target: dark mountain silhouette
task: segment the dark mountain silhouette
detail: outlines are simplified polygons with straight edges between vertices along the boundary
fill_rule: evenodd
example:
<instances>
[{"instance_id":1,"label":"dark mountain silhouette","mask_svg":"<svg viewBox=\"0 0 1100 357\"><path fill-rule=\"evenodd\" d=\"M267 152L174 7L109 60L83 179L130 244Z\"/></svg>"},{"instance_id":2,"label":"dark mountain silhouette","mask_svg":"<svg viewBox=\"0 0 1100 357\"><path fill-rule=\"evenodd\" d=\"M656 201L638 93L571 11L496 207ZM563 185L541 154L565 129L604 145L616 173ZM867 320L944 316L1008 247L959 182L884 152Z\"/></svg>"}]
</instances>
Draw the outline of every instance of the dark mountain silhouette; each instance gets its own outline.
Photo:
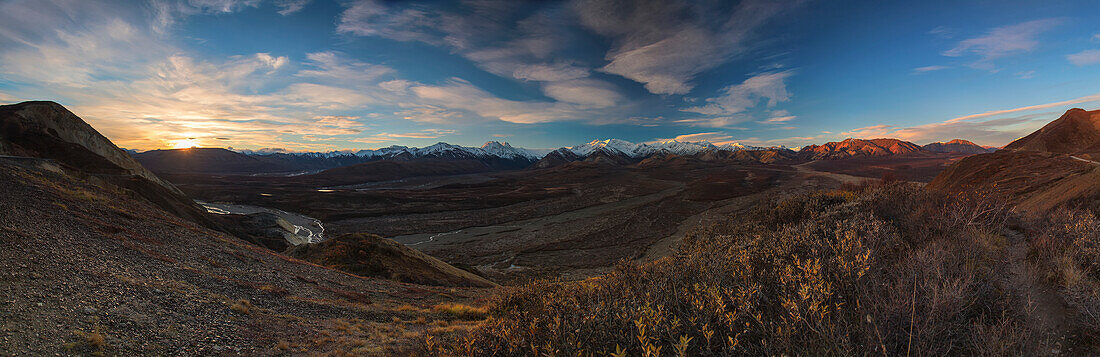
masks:
<instances>
[{"instance_id":1,"label":"dark mountain silhouette","mask_svg":"<svg viewBox=\"0 0 1100 357\"><path fill-rule=\"evenodd\" d=\"M155 172L171 173L244 174L289 171L295 170L291 167L283 163L264 159L220 148L190 148L186 149L155 150L134 154L135 159L146 167Z\"/></svg>"},{"instance_id":2,"label":"dark mountain silhouette","mask_svg":"<svg viewBox=\"0 0 1100 357\"><path fill-rule=\"evenodd\" d=\"M299 153L236 151L219 148L199 148L155 150L132 154L140 163L155 172L165 174L249 175L256 174L300 174L312 171L318 171L376 161L416 161L420 160L437 161L443 160L478 161L493 170L523 169L535 162L536 158L524 150L511 147L508 143L490 142L479 148L439 143L423 148L412 148L397 146L373 150L363 150L356 152L331 152L327 153L311 152Z\"/></svg>"}]
</instances>

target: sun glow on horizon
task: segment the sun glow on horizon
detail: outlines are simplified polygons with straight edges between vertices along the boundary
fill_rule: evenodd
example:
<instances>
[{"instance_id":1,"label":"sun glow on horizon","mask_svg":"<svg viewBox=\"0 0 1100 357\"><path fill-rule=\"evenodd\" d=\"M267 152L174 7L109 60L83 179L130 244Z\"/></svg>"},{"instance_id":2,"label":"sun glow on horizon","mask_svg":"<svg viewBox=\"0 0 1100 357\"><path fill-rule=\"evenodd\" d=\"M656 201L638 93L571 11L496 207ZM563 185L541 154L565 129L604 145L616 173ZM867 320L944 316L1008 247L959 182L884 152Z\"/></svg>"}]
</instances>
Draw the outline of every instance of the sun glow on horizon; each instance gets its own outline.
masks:
<instances>
[{"instance_id":1,"label":"sun glow on horizon","mask_svg":"<svg viewBox=\"0 0 1100 357\"><path fill-rule=\"evenodd\" d=\"M169 141L170 145L175 149L182 149L199 147L198 140L192 138L183 139L173 140Z\"/></svg>"}]
</instances>

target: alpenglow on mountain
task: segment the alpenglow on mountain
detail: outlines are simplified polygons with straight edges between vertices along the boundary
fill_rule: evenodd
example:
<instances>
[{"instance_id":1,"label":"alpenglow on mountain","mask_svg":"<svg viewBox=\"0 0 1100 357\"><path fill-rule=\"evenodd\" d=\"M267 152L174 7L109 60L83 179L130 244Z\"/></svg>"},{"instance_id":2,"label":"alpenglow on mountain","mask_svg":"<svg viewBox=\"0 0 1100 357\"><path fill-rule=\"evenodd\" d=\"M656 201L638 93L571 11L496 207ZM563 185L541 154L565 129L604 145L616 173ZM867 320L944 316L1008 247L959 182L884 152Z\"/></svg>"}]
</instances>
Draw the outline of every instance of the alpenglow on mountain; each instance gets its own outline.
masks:
<instances>
[{"instance_id":1,"label":"alpenglow on mountain","mask_svg":"<svg viewBox=\"0 0 1100 357\"><path fill-rule=\"evenodd\" d=\"M264 155L283 154L322 157L353 156L375 159L451 158L480 158L495 157L514 160L537 160L543 157L549 150L536 150L514 147L506 142L490 141L479 147L468 147L441 142L422 148L395 145L377 149L369 149L354 151L308 152L294 153L279 149L235 150L245 155ZM718 145L705 141L688 142L672 140L644 143L635 143L619 139L604 139L568 147L563 147L556 150L568 150L581 157L585 157L601 149L632 158L642 158L656 154L693 155L707 150L728 151L753 150L763 150L768 148L742 145L738 143L729 143Z\"/></svg>"}]
</instances>

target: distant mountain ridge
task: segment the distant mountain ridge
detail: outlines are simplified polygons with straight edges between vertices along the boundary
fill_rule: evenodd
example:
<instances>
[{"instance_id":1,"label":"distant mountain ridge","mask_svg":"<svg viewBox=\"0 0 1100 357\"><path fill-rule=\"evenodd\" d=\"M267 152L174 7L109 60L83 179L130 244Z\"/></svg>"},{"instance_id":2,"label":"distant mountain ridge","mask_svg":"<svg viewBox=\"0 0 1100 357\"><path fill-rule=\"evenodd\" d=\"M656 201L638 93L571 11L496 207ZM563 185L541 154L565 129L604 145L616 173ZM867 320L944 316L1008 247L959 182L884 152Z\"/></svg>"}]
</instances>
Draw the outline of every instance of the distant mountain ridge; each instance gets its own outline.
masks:
<instances>
[{"instance_id":1,"label":"distant mountain ridge","mask_svg":"<svg viewBox=\"0 0 1100 357\"><path fill-rule=\"evenodd\" d=\"M921 147L926 151L935 152L944 152L963 153L976 154L993 152L997 150L997 148L978 145L967 140L959 139L955 139L947 142L936 142L927 144Z\"/></svg>"},{"instance_id":2,"label":"distant mountain ridge","mask_svg":"<svg viewBox=\"0 0 1100 357\"><path fill-rule=\"evenodd\" d=\"M479 147L465 147L441 142L424 148L413 148L402 146L394 146L372 150L294 153L275 151L232 150L217 148L202 148L154 150L130 154L152 171L167 173L238 174L290 173L306 173L360 164L378 160L406 161L422 159L445 160L469 160L482 162L487 167L495 169L515 169L527 167L538 160L538 156L525 149L512 147L509 143L490 141Z\"/></svg>"},{"instance_id":3,"label":"distant mountain ridge","mask_svg":"<svg viewBox=\"0 0 1100 357\"><path fill-rule=\"evenodd\" d=\"M401 161L432 160L423 168L412 169L409 165L402 166L402 171L417 172L439 172L439 160L471 161L461 167L476 168L475 172L529 168L546 168L578 161L584 161L616 165L635 164L652 157L676 156L697 156L701 159L712 160L719 158L737 161L773 162L779 160L832 160L856 157L877 157L947 153L974 154L990 152L996 149L978 145L966 140L958 139L921 146L910 142L892 138L864 139L849 138L842 141L806 146L796 152L783 146L763 147L732 143L714 144L707 141L685 141L671 140L637 143L612 138L559 148L542 155L534 150L514 147L506 142L490 141L479 147L468 147L441 142L421 148L396 145L377 149L331 151L327 152L288 152L280 149L236 150L199 148L149 151L131 154L145 166L162 173L249 174L281 174L290 175L305 174L377 161ZM736 152L773 152L773 155L715 154ZM394 165L373 165L369 172L382 174L375 169ZM443 165L454 169L460 166ZM468 165L475 162L481 165Z\"/></svg>"},{"instance_id":4,"label":"distant mountain ridge","mask_svg":"<svg viewBox=\"0 0 1100 357\"><path fill-rule=\"evenodd\" d=\"M566 148L580 156L586 156L602 148L612 153L622 154L632 158L642 158L657 154L693 155L709 150L737 151L742 150L762 150L767 148L742 145L738 143L731 143L716 145L706 141L687 142L671 140L647 143L634 143L618 139L608 139L604 140L596 140L583 144Z\"/></svg>"},{"instance_id":5,"label":"distant mountain ridge","mask_svg":"<svg viewBox=\"0 0 1100 357\"><path fill-rule=\"evenodd\" d=\"M876 139L858 139L850 138L839 142L831 142L821 145L809 145L799 150L799 156L805 159L814 160L820 160L841 159L860 156L867 156L871 157L914 154L924 151L920 146L910 142L897 139L886 138Z\"/></svg>"}]
</instances>

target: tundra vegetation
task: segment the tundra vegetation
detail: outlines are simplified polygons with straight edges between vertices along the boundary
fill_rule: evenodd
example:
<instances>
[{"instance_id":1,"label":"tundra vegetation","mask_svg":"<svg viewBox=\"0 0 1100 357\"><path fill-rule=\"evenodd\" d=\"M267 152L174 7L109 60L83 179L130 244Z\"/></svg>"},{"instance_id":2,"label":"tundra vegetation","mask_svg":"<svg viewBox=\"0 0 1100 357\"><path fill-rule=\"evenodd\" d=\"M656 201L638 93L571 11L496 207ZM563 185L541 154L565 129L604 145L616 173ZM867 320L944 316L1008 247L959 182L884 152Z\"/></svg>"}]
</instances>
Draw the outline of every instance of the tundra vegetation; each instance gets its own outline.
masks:
<instances>
[{"instance_id":1,"label":"tundra vegetation","mask_svg":"<svg viewBox=\"0 0 1100 357\"><path fill-rule=\"evenodd\" d=\"M987 192L954 195L930 191L912 183L885 183L788 197L690 235L675 256L646 264L623 262L610 274L577 282L536 281L504 293L488 306L486 320L471 333L446 337L428 336L421 352L429 355L670 356L771 355L1023 355L1094 352L1100 339L1100 221L1094 208L1072 205L1040 215L1022 216L1011 211L999 198Z\"/></svg>"}]
</instances>

